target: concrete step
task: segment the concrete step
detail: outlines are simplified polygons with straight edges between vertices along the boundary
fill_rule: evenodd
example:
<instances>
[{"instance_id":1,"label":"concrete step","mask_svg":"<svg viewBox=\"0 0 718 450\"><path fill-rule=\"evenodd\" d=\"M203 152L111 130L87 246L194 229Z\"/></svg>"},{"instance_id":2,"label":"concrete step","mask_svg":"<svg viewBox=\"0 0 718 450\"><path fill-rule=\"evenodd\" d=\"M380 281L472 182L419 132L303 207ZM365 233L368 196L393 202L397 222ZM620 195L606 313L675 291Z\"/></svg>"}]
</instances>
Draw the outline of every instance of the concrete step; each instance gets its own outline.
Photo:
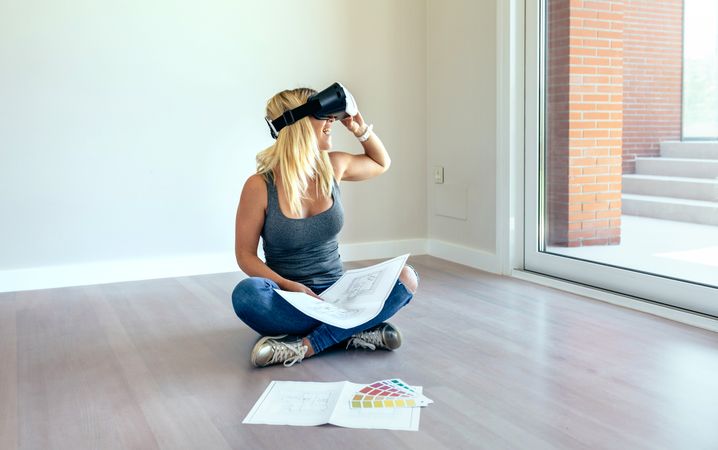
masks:
<instances>
[{"instance_id":1,"label":"concrete step","mask_svg":"<svg viewBox=\"0 0 718 450\"><path fill-rule=\"evenodd\" d=\"M622 194L622 214L694 223L718 226L718 202L714 202L682 199L667 197L650 196L627 194ZM665 238L670 239L670 235Z\"/></svg>"},{"instance_id":2,"label":"concrete step","mask_svg":"<svg viewBox=\"0 0 718 450\"><path fill-rule=\"evenodd\" d=\"M718 179L709 179L681 177L657 176L653 175L623 175L622 180L622 191L626 194L651 195L657 196L708 201L718 201Z\"/></svg>"},{"instance_id":3,"label":"concrete step","mask_svg":"<svg viewBox=\"0 0 718 450\"><path fill-rule=\"evenodd\" d=\"M668 141L660 143L660 153L662 157L677 158L687 158L710 159L718 160L718 141Z\"/></svg>"},{"instance_id":4,"label":"concrete step","mask_svg":"<svg viewBox=\"0 0 718 450\"><path fill-rule=\"evenodd\" d=\"M650 158L646 157L640 157L636 159L636 174L641 175L649 175L700 178L718 178L718 159L677 158L657 157Z\"/></svg>"}]
</instances>

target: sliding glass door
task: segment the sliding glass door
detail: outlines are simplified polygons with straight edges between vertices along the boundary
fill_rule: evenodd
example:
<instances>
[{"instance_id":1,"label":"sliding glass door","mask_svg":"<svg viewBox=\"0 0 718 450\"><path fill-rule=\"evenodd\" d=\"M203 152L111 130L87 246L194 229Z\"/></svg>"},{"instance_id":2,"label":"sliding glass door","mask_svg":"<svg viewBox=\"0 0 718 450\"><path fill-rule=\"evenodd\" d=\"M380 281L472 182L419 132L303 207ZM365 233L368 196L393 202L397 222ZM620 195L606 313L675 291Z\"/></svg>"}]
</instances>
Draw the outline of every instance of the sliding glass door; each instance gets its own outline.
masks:
<instances>
[{"instance_id":1,"label":"sliding glass door","mask_svg":"<svg viewBox=\"0 0 718 450\"><path fill-rule=\"evenodd\" d=\"M684 65L684 85L683 134L685 139L700 140L718 140L718 0L684 0L684 47L683 51Z\"/></svg>"},{"instance_id":2,"label":"sliding glass door","mask_svg":"<svg viewBox=\"0 0 718 450\"><path fill-rule=\"evenodd\" d=\"M687 4L694 0L600 0L596 1L550 0L526 0L526 118L525 269L679 308L718 317L718 141L684 137L685 30L692 15L684 13ZM718 117L718 103L702 104L707 117ZM709 87L714 81L712 72L705 75ZM712 30L718 29L718 16L712 22Z\"/></svg>"}]
</instances>

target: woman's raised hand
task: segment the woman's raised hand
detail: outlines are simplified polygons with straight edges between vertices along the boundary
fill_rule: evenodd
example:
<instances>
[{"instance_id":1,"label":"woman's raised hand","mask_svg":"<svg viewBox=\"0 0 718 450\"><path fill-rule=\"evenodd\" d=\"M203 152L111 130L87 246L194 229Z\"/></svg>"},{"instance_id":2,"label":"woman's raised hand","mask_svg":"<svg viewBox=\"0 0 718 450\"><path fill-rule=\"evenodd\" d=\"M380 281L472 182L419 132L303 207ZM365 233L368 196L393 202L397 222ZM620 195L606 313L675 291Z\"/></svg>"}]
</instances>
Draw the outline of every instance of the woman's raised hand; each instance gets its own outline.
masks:
<instances>
[{"instance_id":1,"label":"woman's raised hand","mask_svg":"<svg viewBox=\"0 0 718 450\"><path fill-rule=\"evenodd\" d=\"M357 137L361 136L366 130L366 125L362 116L359 111L355 116L350 116L343 119L341 121L344 126Z\"/></svg>"}]
</instances>

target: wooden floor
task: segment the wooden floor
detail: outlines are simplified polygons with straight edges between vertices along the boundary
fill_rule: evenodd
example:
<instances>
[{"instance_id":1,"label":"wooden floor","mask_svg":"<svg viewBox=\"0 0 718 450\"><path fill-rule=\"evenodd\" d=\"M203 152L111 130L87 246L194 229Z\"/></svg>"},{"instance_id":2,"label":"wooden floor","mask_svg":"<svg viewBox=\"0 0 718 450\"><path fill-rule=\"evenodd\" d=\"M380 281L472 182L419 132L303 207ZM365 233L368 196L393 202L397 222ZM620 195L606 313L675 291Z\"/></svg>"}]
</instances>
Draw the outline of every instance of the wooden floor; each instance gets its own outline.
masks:
<instances>
[{"instance_id":1,"label":"wooden floor","mask_svg":"<svg viewBox=\"0 0 718 450\"><path fill-rule=\"evenodd\" d=\"M242 275L238 273L0 294L0 449L156 449L410 448L631 449L718 449L718 334L510 278L495 276L424 255L410 259L422 276L419 294L393 321L402 329L406 344L396 352L332 351L292 367L250 368L249 351L257 336L234 316L229 294ZM302 427L247 425L240 423L271 380L368 382L395 376L424 387L425 394L436 402L422 411L419 433L346 429L332 426Z\"/></svg>"}]
</instances>

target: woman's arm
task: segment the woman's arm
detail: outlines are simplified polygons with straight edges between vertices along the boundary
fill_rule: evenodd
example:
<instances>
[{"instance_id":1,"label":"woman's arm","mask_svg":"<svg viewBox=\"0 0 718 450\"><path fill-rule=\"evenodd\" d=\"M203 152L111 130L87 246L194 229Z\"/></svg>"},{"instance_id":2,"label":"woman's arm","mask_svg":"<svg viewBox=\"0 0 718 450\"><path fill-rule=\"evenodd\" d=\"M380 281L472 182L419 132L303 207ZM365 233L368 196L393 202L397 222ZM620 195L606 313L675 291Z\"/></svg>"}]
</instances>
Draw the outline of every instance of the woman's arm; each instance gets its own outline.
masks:
<instances>
[{"instance_id":1,"label":"woman's arm","mask_svg":"<svg viewBox=\"0 0 718 450\"><path fill-rule=\"evenodd\" d=\"M236 216L235 233L235 253L237 262L241 270L250 277L261 277L273 280L281 289L296 292L304 292L312 296L317 297L310 289L299 283L284 278L268 267L257 255L257 250L262 228L264 224L267 205L267 190L265 180L261 175L255 174L247 180L242 191Z\"/></svg>"},{"instance_id":2,"label":"woman's arm","mask_svg":"<svg viewBox=\"0 0 718 450\"><path fill-rule=\"evenodd\" d=\"M329 153L337 180L359 181L371 178L380 175L390 168L391 160L383 143L375 133L371 132L367 140L361 143L364 150L364 154L356 155L338 151ZM356 136L361 136L367 130L367 126L359 112L357 115L341 121L347 128L351 132Z\"/></svg>"}]
</instances>

